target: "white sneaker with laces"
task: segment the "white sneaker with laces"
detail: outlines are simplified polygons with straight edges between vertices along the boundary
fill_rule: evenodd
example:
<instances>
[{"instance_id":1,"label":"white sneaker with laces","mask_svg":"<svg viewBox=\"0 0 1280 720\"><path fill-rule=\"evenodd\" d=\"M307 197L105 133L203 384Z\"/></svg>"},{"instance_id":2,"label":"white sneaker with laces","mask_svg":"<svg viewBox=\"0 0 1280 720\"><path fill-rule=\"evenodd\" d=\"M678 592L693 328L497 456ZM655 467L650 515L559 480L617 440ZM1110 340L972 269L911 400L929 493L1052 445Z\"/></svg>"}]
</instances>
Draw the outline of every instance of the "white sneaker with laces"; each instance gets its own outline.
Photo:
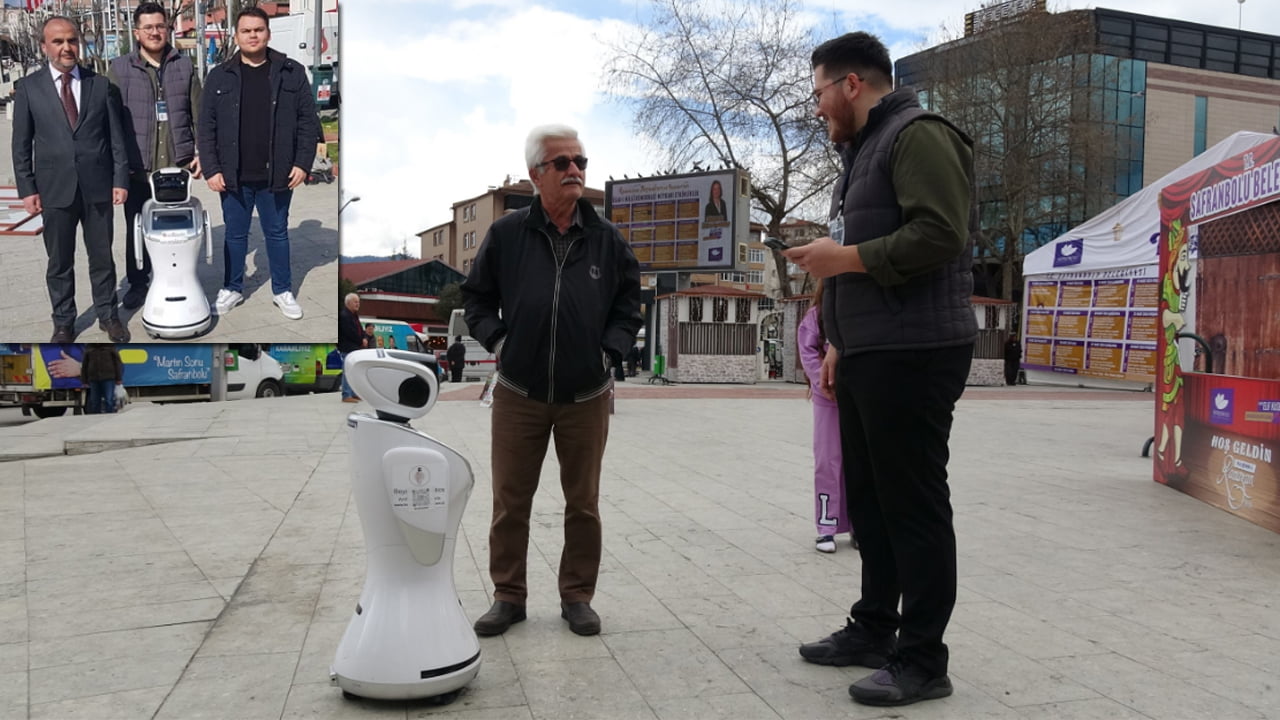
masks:
<instances>
[{"instance_id":1,"label":"white sneaker with laces","mask_svg":"<svg viewBox=\"0 0 1280 720\"><path fill-rule=\"evenodd\" d=\"M815 542L815 549L820 552L827 553L834 553L836 550L836 544L833 536L831 535L818 536Z\"/></svg>"},{"instance_id":2,"label":"white sneaker with laces","mask_svg":"<svg viewBox=\"0 0 1280 720\"><path fill-rule=\"evenodd\" d=\"M273 296L273 304L278 307L286 318L295 320L303 317L303 313L302 309L295 299L293 293L289 291L284 292Z\"/></svg>"},{"instance_id":3,"label":"white sneaker with laces","mask_svg":"<svg viewBox=\"0 0 1280 720\"><path fill-rule=\"evenodd\" d=\"M220 316L226 315L235 307L245 302L243 296L240 292L224 288L219 290L214 305L215 312Z\"/></svg>"}]
</instances>

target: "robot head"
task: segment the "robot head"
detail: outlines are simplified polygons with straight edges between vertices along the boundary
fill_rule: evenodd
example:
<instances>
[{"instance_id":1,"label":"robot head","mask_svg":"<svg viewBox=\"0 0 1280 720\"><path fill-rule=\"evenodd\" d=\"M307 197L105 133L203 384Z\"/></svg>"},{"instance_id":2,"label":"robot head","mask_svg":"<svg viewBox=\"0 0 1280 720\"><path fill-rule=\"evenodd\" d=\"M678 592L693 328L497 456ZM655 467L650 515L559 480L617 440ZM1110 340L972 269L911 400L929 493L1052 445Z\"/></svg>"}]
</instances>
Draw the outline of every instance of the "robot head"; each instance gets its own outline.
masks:
<instances>
[{"instance_id":1,"label":"robot head","mask_svg":"<svg viewBox=\"0 0 1280 720\"><path fill-rule=\"evenodd\" d=\"M152 172L149 179L152 192L152 197L157 203L166 204L179 204L186 203L190 198L190 173L185 169L174 167L167 167Z\"/></svg>"},{"instance_id":2,"label":"robot head","mask_svg":"<svg viewBox=\"0 0 1280 720\"><path fill-rule=\"evenodd\" d=\"M403 350L365 349L352 352L345 359L344 372L350 385L360 397L371 404L382 419L404 422L427 414L433 406L438 394L438 380L432 368L424 364L433 360L432 356Z\"/></svg>"}]
</instances>

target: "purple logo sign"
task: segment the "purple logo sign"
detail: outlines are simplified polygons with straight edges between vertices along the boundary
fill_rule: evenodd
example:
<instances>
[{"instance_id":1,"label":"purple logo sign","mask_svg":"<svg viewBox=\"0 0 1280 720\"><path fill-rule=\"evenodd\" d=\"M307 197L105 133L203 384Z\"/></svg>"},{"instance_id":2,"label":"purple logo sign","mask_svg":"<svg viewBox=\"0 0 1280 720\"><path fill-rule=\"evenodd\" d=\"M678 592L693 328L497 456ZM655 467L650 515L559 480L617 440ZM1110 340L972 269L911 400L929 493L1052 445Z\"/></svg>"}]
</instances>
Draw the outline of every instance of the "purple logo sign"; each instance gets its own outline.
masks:
<instances>
[{"instance_id":1,"label":"purple logo sign","mask_svg":"<svg viewBox=\"0 0 1280 720\"><path fill-rule=\"evenodd\" d=\"M1055 249L1055 254L1053 263L1054 267L1060 267L1077 265L1081 263L1083 252L1083 238L1064 241L1058 244Z\"/></svg>"},{"instance_id":2,"label":"purple logo sign","mask_svg":"<svg viewBox=\"0 0 1280 720\"><path fill-rule=\"evenodd\" d=\"M719 247L713 247L708 249L708 262L719 262L723 260L723 248Z\"/></svg>"},{"instance_id":3,"label":"purple logo sign","mask_svg":"<svg viewBox=\"0 0 1280 720\"><path fill-rule=\"evenodd\" d=\"M1233 421L1234 389L1224 388L1212 389L1210 396L1210 418L1212 423L1222 425L1230 425Z\"/></svg>"}]
</instances>

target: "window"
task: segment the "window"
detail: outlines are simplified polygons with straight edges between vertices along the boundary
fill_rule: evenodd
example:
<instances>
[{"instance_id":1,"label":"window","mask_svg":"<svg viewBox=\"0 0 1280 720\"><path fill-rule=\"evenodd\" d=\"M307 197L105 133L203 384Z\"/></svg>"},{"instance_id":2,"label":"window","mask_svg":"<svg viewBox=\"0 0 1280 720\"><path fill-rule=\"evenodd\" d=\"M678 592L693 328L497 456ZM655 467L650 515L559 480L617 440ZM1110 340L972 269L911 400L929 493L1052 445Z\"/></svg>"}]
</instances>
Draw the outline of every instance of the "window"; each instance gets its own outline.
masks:
<instances>
[{"instance_id":1,"label":"window","mask_svg":"<svg viewBox=\"0 0 1280 720\"><path fill-rule=\"evenodd\" d=\"M751 312L751 300L747 298L740 298L735 301L735 322L740 323L748 323L752 320L750 318Z\"/></svg>"},{"instance_id":2,"label":"window","mask_svg":"<svg viewBox=\"0 0 1280 720\"><path fill-rule=\"evenodd\" d=\"M746 274L746 282L750 284L763 284L764 280L764 271L748 271Z\"/></svg>"},{"instance_id":3,"label":"window","mask_svg":"<svg viewBox=\"0 0 1280 720\"><path fill-rule=\"evenodd\" d=\"M703 298L699 297L690 297L688 306L689 310L689 322L701 322L703 317Z\"/></svg>"},{"instance_id":4,"label":"window","mask_svg":"<svg viewBox=\"0 0 1280 720\"><path fill-rule=\"evenodd\" d=\"M765 253L763 249L755 248L751 248L749 251L749 263L754 264L761 264L765 263Z\"/></svg>"},{"instance_id":5,"label":"window","mask_svg":"<svg viewBox=\"0 0 1280 720\"><path fill-rule=\"evenodd\" d=\"M1203 96L1195 96L1194 137L1194 142L1193 155L1197 156L1205 151L1206 147L1207 131L1207 97Z\"/></svg>"},{"instance_id":6,"label":"window","mask_svg":"<svg viewBox=\"0 0 1280 720\"><path fill-rule=\"evenodd\" d=\"M726 322L728 318L728 298L720 297L712 298L713 312L713 322Z\"/></svg>"},{"instance_id":7,"label":"window","mask_svg":"<svg viewBox=\"0 0 1280 720\"><path fill-rule=\"evenodd\" d=\"M440 246L443 242L443 230L438 230L433 233L433 246Z\"/></svg>"},{"instance_id":8,"label":"window","mask_svg":"<svg viewBox=\"0 0 1280 720\"><path fill-rule=\"evenodd\" d=\"M463 208L462 216L464 222L474 221L476 217L476 205L473 203Z\"/></svg>"}]
</instances>

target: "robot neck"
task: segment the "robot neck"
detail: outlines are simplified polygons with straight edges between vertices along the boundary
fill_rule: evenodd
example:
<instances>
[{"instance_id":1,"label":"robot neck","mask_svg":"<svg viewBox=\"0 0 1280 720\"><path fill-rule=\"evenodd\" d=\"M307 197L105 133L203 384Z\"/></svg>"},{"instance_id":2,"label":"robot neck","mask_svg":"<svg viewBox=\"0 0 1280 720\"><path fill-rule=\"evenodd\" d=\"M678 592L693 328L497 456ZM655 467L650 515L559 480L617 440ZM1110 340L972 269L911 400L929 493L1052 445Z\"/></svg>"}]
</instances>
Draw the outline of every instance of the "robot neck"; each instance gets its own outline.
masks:
<instances>
[{"instance_id":1,"label":"robot neck","mask_svg":"<svg viewBox=\"0 0 1280 720\"><path fill-rule=\"evenodd\" d=\"M376 417L380 420L397 423L408 426L410 419L403 417L381 410L376 410Z\"/></svg>"}]
</instances>

